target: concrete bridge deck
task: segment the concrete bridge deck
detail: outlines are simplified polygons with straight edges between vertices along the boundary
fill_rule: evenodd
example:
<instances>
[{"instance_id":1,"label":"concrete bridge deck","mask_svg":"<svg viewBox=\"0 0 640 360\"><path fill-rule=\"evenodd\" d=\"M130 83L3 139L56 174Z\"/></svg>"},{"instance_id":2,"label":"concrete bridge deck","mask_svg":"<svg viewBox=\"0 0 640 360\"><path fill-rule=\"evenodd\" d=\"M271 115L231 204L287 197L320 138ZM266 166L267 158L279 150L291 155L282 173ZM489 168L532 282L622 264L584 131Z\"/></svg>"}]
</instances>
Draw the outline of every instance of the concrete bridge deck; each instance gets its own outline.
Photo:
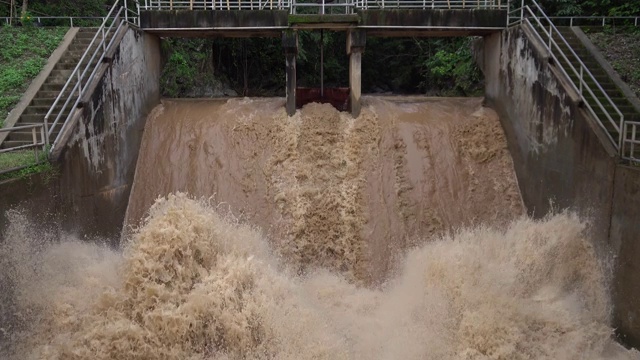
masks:
<instances>
[{"instance_id":1,"label":"concrete bridge deck","mask_svg":"<svg viewBox=\"0 0 640 360\"><path fill-rule=\"evenodd\" d=\"M325 29L341 31L354 30L365 30L369 36L465 36L476 35L481 36L504 29L507 24L508 10L506 4L496 0L478 2L464 0L434 1L410 0L382 1L324 0L300 3L283 1L245 0L201 1L162 1L141 5L139 26L146 31L163 36L188 37L261 37L280 36L284 30L308 30Z\"/></svg>"},{"instance_id":2,"label":"concrete bridge deck","mask_svg":"<svg viewBox=\"0 0 640 360\"><path fill-rule=\"evenodd\" d=\"M346 48L349 59L349 94L348 105L354 117L360 113L361 73L361 62L367 36L397 36L430 37L486 35L506 29L508 22L508 3L501 0L305 0L299 2L294 0L149 0L139 4L138 26L146 32L166 37L282 37L286 66L286 83L287 111L291 116L296 110L296 65L298 49L298 30L315 30L324 29L347 32Z\"/></svg>"}]
</instances>

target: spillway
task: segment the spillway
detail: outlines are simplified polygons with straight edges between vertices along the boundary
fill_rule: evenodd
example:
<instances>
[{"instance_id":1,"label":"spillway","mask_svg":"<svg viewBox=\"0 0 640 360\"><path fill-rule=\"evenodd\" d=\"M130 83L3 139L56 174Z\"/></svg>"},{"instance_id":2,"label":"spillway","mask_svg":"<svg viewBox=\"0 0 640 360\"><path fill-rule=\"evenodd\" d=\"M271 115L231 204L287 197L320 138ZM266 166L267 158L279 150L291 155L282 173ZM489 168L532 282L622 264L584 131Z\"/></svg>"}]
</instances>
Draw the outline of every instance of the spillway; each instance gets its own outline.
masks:
<instances>
[{"instance_id":1,"label":"spillway","mask_svg":"<svg viewBox=\"0 0 640 360\"><path fill-rule=\"evenodd\" d=\"M285 114L282 99L165 100L154 109L147 122L130 199L121 249L113 250L69 237L45 243L20 214L13 214L0 258L12 272L15 285L15 310L21 321L6 357L61 359L617 359L640 359L639 353L625 350L612 340L607 266L589 241L587 222L570 213L552 214L539 221L526 217L506 143L497 115L478 99L378 98L365 98L362 114L356 119L327 105L309 104L290 118Z\"/></svg>"}]
</instances>

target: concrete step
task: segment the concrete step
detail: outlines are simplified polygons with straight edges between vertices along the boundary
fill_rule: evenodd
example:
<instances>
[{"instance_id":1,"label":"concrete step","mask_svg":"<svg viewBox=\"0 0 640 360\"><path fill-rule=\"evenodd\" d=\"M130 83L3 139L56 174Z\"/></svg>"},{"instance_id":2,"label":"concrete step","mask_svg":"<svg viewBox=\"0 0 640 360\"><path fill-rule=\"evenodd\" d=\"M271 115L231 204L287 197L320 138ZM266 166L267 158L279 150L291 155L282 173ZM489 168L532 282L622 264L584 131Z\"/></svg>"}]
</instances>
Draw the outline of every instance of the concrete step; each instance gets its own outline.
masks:
<instances>
[{"instance_id":1,"label":"concrete step","mask_svg":"<svg viewBox=\"0 0 640 360\"><path fill-rule=\"evenodd\" d=\"M31 144L33 142L29 141L27 142L23 141L19 141L11 140L10 141L9 136L2 142L4 143L0 144L0 148L3 149L11 148L19 146Z\"/></svg>"},{"instance_id":2,"label":"concrete step","mask_svg":"<svg viewBox=\"0 0 640 360\"><path fill-rule=\"evenodd\" d=\"M31 101L30 106L39 106L50 107L54 102L55 101L55 97L36 97ZM76 102L74 101L78 98L72 96L72 101L71 99L70 103ZM61 99L62 103L65 103L63 102L67 100L65 99Z\"/></svg>"},{"instance_id":3,"label":"concrete step","mask_svg":"<svg viewBox=\"0 0 640 360\"><path fill-rule=\"evenodd\" d=\"M29 144L33 143L33 134L32 129L26 129L13 131L7 136L7 141L24 142L24 144ZM54 136L58 134L62 127L63 124L62 121L56 124L55 128L50 128L49 133ZM37 134L36 134L38 142L40 139L40 129L36 129ZM25 123L24 125L30 125Z\"/></svg>"},{"instance_id":4,"label":"concrete step","mask_svg":"<svg viewBox=\"0 0 640 360\"><path fill-rule=\"evenodd\" d=\"M78 63L78 59L74 62L63 63L59 63L54 66L54 70L74 70ZM99 59L95 58L92 63L93 67L97 64L97 60ZM85 59L82 64L85 65L87 64L89 59Z\"/></svg>"},{"instance_id":5,"label":"concrete step","mask_svg":"<svg viewBox=\"0 0 640 360\"><path fill-rule=\"evenodd\" d=\"M71 75L73 70L66 69L64 70L52 70L49 76L50 77L54 77L67 78Z\"/></svg>"},{"instance_id":6,"label":"concrete step","mask_svg":"<svg viewBox=\"0 0 640 360\"><path fill-rule=\"evenodd\" d=\"M40 114L45 114L50 110L51 106L36 106L30 105L24 110L23 115ZM54 109L54 111L58 112L62 109L62 105L64 104L63 100L62 102L58 103ZM67 106L70 107L71 105Z\"/></svg>"},{"instance_id":7,"label":"concrete step","mask_svg":"<svg viewBox=\"0 0 640 360\"><path fill-rule=\"evenodd\" d=\"M60 90L40 90L36 93L36 97L41 98L56 98L60 94ZM70 95L73 88L71 87L72 88L67 88L63 94L63 95L67 96Z\"/></svg>"}]
</instances>

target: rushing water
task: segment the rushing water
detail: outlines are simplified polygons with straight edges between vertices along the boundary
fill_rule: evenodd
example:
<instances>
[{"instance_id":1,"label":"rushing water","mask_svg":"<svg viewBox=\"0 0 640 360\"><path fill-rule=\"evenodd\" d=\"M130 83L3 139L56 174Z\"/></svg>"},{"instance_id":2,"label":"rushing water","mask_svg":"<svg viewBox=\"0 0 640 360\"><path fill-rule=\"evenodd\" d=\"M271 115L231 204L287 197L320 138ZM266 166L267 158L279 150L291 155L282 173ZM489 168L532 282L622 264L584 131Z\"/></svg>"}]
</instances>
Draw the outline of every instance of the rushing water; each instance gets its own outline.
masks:
<instances>
[{"instance_id":1,"label":"rushing water","mask_svg":"<svg viewBox=\"0 0 640 360\"><path fill-rule=\"evenodd\" d=\"M13 290L2 312L11 314L1 330L10 341L2 354L16 359L635 359L640 359L639 353L626 351L611 340L610 310L605 267L590 244L586 224L570 213L561 213L536 221L524 217L510 158L495 113L481 107L478 99L390 102L370 99L360 118L354 120L324 105L311 104L293 117L285 117L280 100L209 102L166 101L151 114L145 133L127 216L128 225L121 248L116 251L68 237L52 241L20 214L13 212L0 253L0 261Z\"/></svg>"}]
</instances>

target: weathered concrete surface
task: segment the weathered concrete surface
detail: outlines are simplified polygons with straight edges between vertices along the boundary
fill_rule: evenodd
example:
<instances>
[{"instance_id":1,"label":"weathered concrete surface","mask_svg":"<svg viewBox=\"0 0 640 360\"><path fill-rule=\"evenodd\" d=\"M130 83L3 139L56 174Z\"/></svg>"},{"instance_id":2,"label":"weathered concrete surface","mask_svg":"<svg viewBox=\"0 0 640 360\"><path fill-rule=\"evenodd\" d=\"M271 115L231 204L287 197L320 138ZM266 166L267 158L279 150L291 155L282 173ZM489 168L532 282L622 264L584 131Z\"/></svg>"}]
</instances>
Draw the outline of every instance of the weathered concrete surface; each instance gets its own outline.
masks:
<instances>
[{"instance_id":1,"label":"weathered concrete surface","mask_svg":"<svg viewBox=\"0 0 640 360\"><path fill-rule=\"evenodd\" d=\"M283 29L288 28L288 10L231 10L227 11L193 10L153 11L141 11L140 18L140 27L149 32L156 33L162 36L194 36L198 37L213 36L237 37L266 36L279 36Z\"/></svg>"},{"instance_id":2,"label":"weathered concrete surface","mask_svg":"<svg viewBox=\"0 0 640 360\"><path fill-rule=\"evenodd\" d=\"M367 30L370 36L460 36L485 35L499 30L505 27L507 22L507 10L469 9L453 9L449 10L431 9L420 10L416 9L376 9L374 10L357 10L360 17L358 28Z\"/></svg>"},{"instance_id":3,"label":"weathered concrete surface","mask_svg":"<svg viewBox=\"0 0 640 360\"><path fill-rule=\"evenodd\" d=\"M46 184L38 180L21 180L0 185L0 211L4 211L18 204L40 222L43 213L52 214L59 229L85 237L97 237L108 239L114 245L118 242L127 205L146 117L151 110L160 100L159 84L160 72L160 43L157 37L132 29L124 29L122 40L112 52L109 63L104 63L98 73L104 73L92 86L96 88L83 107L77 111L76 123L72 123L70 141L62 152L58 165L60 174ZM33 186L33 192L23 190L25 186ZM0 219L0 233L5 226Z\"/></svg>"},{"instance_id":4,"label":"weathered concrete surface","mask_svg":"<svg viewBox=\"0 0 640 360\"><path fill-rule=\"evenodd\" d=\"M366 44L366 32L362 30L350 30L347 35L347 53L349 57L349 81L350 91L349 106L352 116L355 118L359 116L361 111L361 79L362 57Z\"/></svg>"},{"instance_id":5,"label":"weathered concrete surface","mask_svg":"<svg viewBox=\"0 0 640 360\"><path fill-rule=\"evenodd\" d=\"M297 79L296 62L298 51L298 36L297 32L288 30L283 32L282 37L282 44L285 55L286 77L286 111L289 116L294 116L296 109L296 99Z\"/></svg>"},{"instance_id":6,"label":"weathered concrete surface","mask_svg":"<svg viewBox=\"0 0 640 360\"><path fill-rule=\"evenodd\" d=\"M365 10L359 9L356 14L339 15L335 14L290 14L285 10L162 10L141 10L141 29L163 36L198 37L259 37L278 36L283 29L303 29L307 30L318 29L349 30L355 28L366 30L372 36L460 36L483 35L500 30L507 25L507 11L494 9L383 9Z\"/></svg>"},{"instance_id":7,"label":"weathered concrete surface","mask_svg":"<svg viewBox=\"0 0 640 360\"><path fill-rule=\"evenodd\" d=\"M590 233L597 248L603 256L617 259L618 266L612 280L614 305L613 326L620 329L621 337L637 348L640 344L640 303L638 299L640 292L640 268L637 264L640 254L638 243L638 211L629 212L626 206L640 206L640 194L636 191L640 185L640 171L621 170L616 152L601 129L581 106L581 101L566 79L549 60L548 54L525 27L517 27L484 37L474 53L485 75L485 94L487 103L499 113L507 138L524 202L530 214L537 217L543 216L553 209L570 208L590 220Z\"/></svg>"},{"instance_id":8,"label":"weathered concrete surface","mask_svg":"<svg viewBox=\"0 0 640 360\"><path fill-rule=\"evenodd\" d=\"M92 96L81 110L82 116L74 128L74 133L61 158L61 198L70 208L67 218L67 227L77 227L80 233L104 236L116 241L123 222L138 155L139 147L147 115L160 100L159 83L161 69L160 62L160 43L157 37L129 28L113 53L111 63L106 65L105 73L95 86Z\"/></svg>"},{"instance_id":9,"label":"weathered concrete surface","mask_svg":"<svg viewBox=\"0 0 640 360\"><path fill-rule=\"evenodd\" d=\"M485 94L488 104L496 108L499 113L508 138L524 201L530 213L539 216L546 214L552 207L550 200L554 202L553 207L560 208L572 207L593 218L593 231L598 240L605 242L608 236L609 218L614 168L616 164L613 150L604 146L596 132L602 132L573 99L552 65L547 62L546 54L530 42L522 28L514 28L484 38L484 51L482 63L485 74Z\"/></svg>"},{"instance_id":10,"label":"weathered concrete surface","mask_svg":"<svg viewBox=\"0 0 640 360\"><path fill-rule=\"evenodd\" d=\"M8 224L7 211L13 209L19 210L27 215L31 215L32 219L44 229L56 229L60 219L63 215L61 210L61 204L55 200L59 198L60 190L58 178L57 174L45 173L37 173L22 179L13 179L0 182L0 242L3 241L3 234Z\"/></svg>"},{"instance_id":11,"label":"weathered concrete surface","mask_svg":"<svg viewBox=\"0 0 640 360\"><path fill-rule=\"evenodd\" d=\"M620 334L624 341L637 347L640 347L640 168L623 166L617 166L615 176L610 238L612 245L618 255L615 271L615 281L613 286L616 308L614 321Z\"/></svg>"}]
</instances>

